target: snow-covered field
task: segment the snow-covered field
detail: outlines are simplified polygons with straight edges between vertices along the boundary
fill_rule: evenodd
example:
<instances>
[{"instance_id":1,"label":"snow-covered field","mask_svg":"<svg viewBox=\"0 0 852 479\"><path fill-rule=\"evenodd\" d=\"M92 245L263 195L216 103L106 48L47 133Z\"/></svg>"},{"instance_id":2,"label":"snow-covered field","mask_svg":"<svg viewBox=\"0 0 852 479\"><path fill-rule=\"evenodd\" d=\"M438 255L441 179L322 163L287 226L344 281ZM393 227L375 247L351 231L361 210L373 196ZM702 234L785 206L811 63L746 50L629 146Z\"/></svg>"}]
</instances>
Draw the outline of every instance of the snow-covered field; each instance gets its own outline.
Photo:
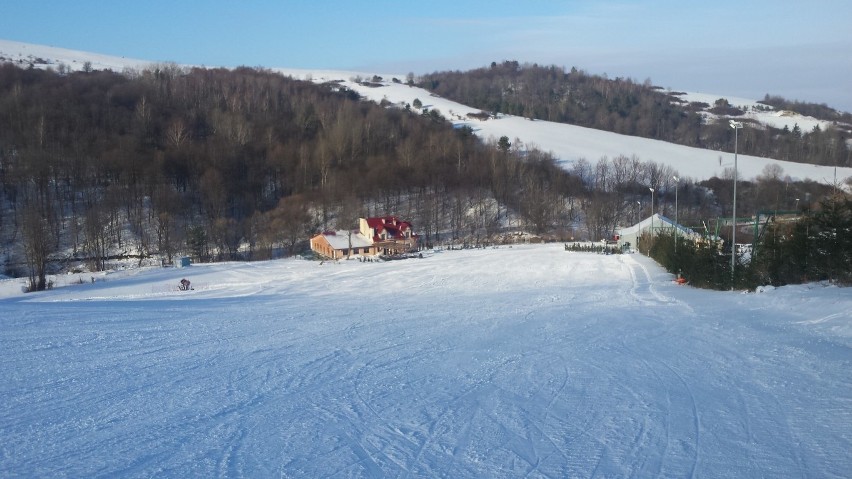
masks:
<instances>
[{"instance_id":1,"label":"snow-covered field","mask_svg":"<svg viewBox=\"0 0 852 479\"><path fill-rule=\"evenodd\" d=\"M56 290L22 295L19 280L0 281L0 477L27 477L847 477L852 468L852 293L847 289L812 284L753 293L709 292L672 284L671 277L646 257L569 253L558 244L426 253L423 259L376 263L286 260L116 272L75 285L76 275L56 279ZM174 290L182 276L193 281L194 291Z\"/></svg>"}]
</instances>

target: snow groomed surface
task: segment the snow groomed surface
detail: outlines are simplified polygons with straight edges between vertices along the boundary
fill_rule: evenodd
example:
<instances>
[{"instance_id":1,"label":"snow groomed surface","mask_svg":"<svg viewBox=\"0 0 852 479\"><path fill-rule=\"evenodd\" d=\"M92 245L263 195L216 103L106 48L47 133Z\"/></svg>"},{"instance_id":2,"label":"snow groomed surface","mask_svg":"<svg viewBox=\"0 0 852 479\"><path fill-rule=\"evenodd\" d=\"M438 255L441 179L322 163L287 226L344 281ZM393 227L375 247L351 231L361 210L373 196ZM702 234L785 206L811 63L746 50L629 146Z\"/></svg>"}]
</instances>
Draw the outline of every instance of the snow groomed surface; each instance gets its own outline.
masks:
<instances>
[{"instance_id":1,"label":"snow groomed surface","mask_svg":"<svg viewBox=\"0 0 852 479\"><path fill-rule=\"evenodd\" d=\"M759 294L701 291L671 283L672 278L645 257L568 253L560 245L431 252L423 258L385 263L282 261L209 265L117 273L93 284L68 285L42 294L7 294L0 302L0 476L9 477L724 477L846 477L852 469L852 317L852 294L846 289L817 285L782 288ZM181 277L192 279L195 291L175 291Z\"/></svg>"}]
</instances>

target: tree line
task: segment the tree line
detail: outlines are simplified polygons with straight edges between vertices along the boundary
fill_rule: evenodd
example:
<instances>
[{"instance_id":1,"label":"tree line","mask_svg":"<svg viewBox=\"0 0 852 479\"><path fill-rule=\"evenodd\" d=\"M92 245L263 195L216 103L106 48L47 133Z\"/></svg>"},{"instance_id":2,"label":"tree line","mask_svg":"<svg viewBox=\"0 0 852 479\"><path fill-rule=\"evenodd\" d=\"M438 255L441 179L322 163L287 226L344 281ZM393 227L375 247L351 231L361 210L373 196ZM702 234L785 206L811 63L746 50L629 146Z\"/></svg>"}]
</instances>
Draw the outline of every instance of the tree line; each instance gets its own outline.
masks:
<instances>
[{"instance_id":1,"label":"tree line","mask_svg":"<svg viewBox=\"0 0 852 479\"><path fill-rule=\"evenodd\" d=\"M170 64L143 71L55 72L0 64L0 230L7 273L28 271L34 289L46 288L45 275L59 260L86 259L92 269L103 269L111 256L122 255L143 258L158 254L170 261L177 255L190 254L197 262L234 258L267 258L280 249L291 252L314 231L353 227L358 216L395 213L415 221L427 244L439 240L441 235L460 236L475 231L486 233L498 228L500 215L511 209L538 231L549 227L559 216L568 221L567 197L582 196L582 187L546 153L498 147L480 142L469 129L455 129L434 110L424 115L412 109L367 102L337 83L318 85L258 69L181 69Z\"/></svg>"},{"instance_id":2,"label":"tree line","mask_svg":"<svg viewBox=\"0 0 852 479\"><path fill-rule=\"evenodd\" d=\"M353 228L359 216L395 214L412 221L425 247L445 241L494 241L506 228L523 229L562 240L607 238L618 228L657 211L689 225L730 213L731 183L726 177L695 183L666 166L627 156L578 161L567 171L551 155L507 137L483 142L468 128L455 128L437 111L368 102L336 82L319 85L259 69L182 69L169 64L142 71L49 71L0 65L0 254L7 275L29 275L32 289L46 289L48 272L84 260L92 270L106 269L111 259L162 257L167 262L185 254L200 262L228 259L264 259L300 251L311 234L324 230ZM832 188L828 185L792 182L776 169L739 186L740 211L799 209L824 197Z\"/></svg>"},{"instance_id":3,"label":"tree line","mask_svg":"<svg viewBox=\"0 0 852 479\"><path fill-rule=\"evenodd\" d=\"M605 76L592 75L576 68L566 71L561 67L505 61L469 71L441 71L423 75L417 84L442 96L483 110L571 124L629 135L656 139L694 147L732 152L734 148L734 135L728 125L727 118L737 118L744 113L721 99L713 105L699 103L687 103L653 85L650 80L639 83L627 78L610 79ZM738 148L740 153L795 162L835 166L852 166L852 154L848 142L852 120L849 114L841 114L825 106L791 102L767 95L764 104L795 111L834 122L829 128L804 131L796 125L791 129L754 124L740 131ZM706 110L720 115L718 121L708 120L702 113Z\"/></svg>"}]
</instances>

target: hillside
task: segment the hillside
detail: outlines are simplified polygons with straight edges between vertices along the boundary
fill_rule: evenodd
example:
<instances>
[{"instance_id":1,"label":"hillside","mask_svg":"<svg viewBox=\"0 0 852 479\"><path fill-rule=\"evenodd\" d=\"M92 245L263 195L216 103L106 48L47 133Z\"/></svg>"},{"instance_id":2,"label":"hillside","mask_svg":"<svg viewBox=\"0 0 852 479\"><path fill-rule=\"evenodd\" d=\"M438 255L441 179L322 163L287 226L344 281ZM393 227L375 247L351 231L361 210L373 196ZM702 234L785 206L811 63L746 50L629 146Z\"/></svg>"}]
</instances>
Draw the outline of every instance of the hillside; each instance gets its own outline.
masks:
<instances>
[{"instance_id":1,"label":"hillside","mask_svg":"<svg viewBox=\"0 0 852 479\"><path fill-rule=\"evenodd\" d=\"M7 276L29 276L33 291L51 287L45 276L52 271L109 270L111 261L160 259L165 265L184 255L198 262L271 258L299 253L315 232L351 228L358 217L395 214L415 223L422 245L504 243L514 234L528 232L560 240L610 238L618 228L652 212L673 215L707 230L732 211L731 155L649 139L508 115L492 115L440 97L391 77L251 68L187 68L167 64L119 73L82 66L76 70L34 54L38 68L0 64L0 192L0 256ZM849 171L739 155L738 216L748 217L756 211L817 210L825 197L834 193Z\"/></svg>"},{"instance_id":2,"label":"hillside","mask_svg":"<svg viewBox=\"0 0 852 479\"><path fill-rule=\"evenodd\" d=\"M321 83L335 81L367 98L379 102L384 99L396 104L411 104L418 98L428 107L437 109L457 126L466 125L471 127L476 135L484 139L506 137L550 152L567 167L580 158L593 162L603 157L613 158L620 155L635 156L644 161L651 161L670 166L682 175L699 181L715 176L722 176L733 163L732 155L725 152L686 147L670 143L558 123L543 121L528 121L522 117L503 115L500 121L483 121L466 115L479 113L482 108L464 105L444 98L436 97L426 90L393 82L394 78L402 82L407 75L378 72L312 71L276 68L275 71L300 79ZM0 40L0 57L27 65L57 68L61 65L72 71L81 70L87 61L95 68L100 67L120 71L126 68L144 68L156 63L106 56L57 48ZM712 94L687 93L678 97L687 102L706 102L710 104L720 98L727 98L730 104L747 109L750 120L776 128L792 130L797 125L804 131L811 131L815 125L825 129L826 122L796 114L755 110L758 101ZM738 157L738 169L742 178L749 179L761 174L766 165L777 164L793 179L821 181L830 181L836 176L834 167L806 165L775 159L757 157L743 154ZM852 167L841 167L836 169L838 181L852 176ZM364 85L352 80L359 79L371 79L375 76L381 77L381 81Z\"/></svg>"},{"instance_id":3,"label":"hillside","mask_svg":"<svg viewBox=\"0 0 852 479\"><path fill-rule=\"evenodd\" d=\"M713 243L670 244L662 234L647 247L649 256L571 251L567 241L608 238L618 226L657 213L716 230L730 212L732 154L508 114L491 114L407 84L407 77L385 73L207 68L141 62L0 40L0 100L0 477L443 477L454 478L673 477L846 477L852 468L852 297L836 278L849 279L851 199L835 189L852 168L833 169L739 154L739 217L763 210L791 212L772 225L748 221L744 236L762 234L764 249L750 249L736 271L759 271L759 288L729 290L726 252ZM418 257L395 261L320 261L302 253L305 240L318 230L353 228L359 215L396 214L412 222L423 246ZM766 122L804 121L800 115L758 109L759 103L730 97L729 105L750 105L750 128ZM684 258L725 278L721 291L702 290ZM659 265L684 266L686 285ZM702 94L683 93L684 102L702 102Z\"/></svg>"},{"instance_id":4,"label":"hillside","mask_svg":"<svg viewBox=\"0 0 852 479\"><path fill-rule=\"evenodd\" d=\"M741 132L739 146L741 153L802 163L849 167L849 138L852 131L852 115L840 113L825 106L800 104L767 95L762 102L744 102L706 95L700 100L690 99L686 93L666 91L651 84L649 79L640 84L628 78L611 78L590 74L576 68L566 71L561 67L521 64L516 61L506 61L464 72L454 71L430 73L419 77L419 84L444 97L487 111L575 125L706 149L734 152L734 137L728 123L731 119L742 122L746 128ZM775 127L780 123L772 105L777 105L787 109L778 112L787 117L784 127ZM819 119L809 118L790 110L798 110L819 115ZM803 120L802 126L794 122Z\"/></svg>"},{"instance_id":5,"label":"hillside","mask_svg":"<svg viewBox=\"0 0 852 479\"><path fill-rule=\"evenodd\" d=\"M481 138L496 140L504 135L523 144L550 152L568 169L579 159L594 162L604 157L613 158L621 155L638 157L641 161L653 161L672 168L683 176L698 180L726 176L733 167L733 153L678 145L673 143L561 123L528 119L520 116L504 115L482 119L471 116L482 110L437 96L424 89L383 81L377 86L365 86L352 81L353 76L340 72L314 72L280 69L281 72L295 77L326 81L337 81L368 99L379 102L385 100L398 105L412 104L415 99L420 99L426 108L438 110L458 127L468 126ZM779 165L785 174L796 180L830 181L835 177L835 168L738 154L738 173L742 179L752 179L762 174L768 165ZM819 123L818 120L785 116L761 115L755 118L783 127L800 121L804 124ZM852 176L852 167L838 167L836 171L839 182Z\"/></svg>"}]
</instances>

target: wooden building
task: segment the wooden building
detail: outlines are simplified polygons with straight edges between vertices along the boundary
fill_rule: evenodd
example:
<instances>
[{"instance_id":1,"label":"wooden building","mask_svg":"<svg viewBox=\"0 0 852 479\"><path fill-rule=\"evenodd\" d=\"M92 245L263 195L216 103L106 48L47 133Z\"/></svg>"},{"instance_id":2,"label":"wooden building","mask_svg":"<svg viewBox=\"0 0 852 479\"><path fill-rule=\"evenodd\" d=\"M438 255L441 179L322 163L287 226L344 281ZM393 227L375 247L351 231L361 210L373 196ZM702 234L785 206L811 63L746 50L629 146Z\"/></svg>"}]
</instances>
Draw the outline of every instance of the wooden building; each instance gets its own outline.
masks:
<instances>
[{"instance_id":1,"label":"wooden building","mask_svg":"<svg viewBox=\"0 0 852 479\"><path fill-rule=\"evenodd\" d=\"M332 259L339 259L356 255L368 256L400 254L416 250L418 246L418 237L413 233L411 223L401 220L394 216L359 218L359 230L328 231L318 234L311 238L310 243L311 249L321 256Z\"/></svg>"}]
</instances>

